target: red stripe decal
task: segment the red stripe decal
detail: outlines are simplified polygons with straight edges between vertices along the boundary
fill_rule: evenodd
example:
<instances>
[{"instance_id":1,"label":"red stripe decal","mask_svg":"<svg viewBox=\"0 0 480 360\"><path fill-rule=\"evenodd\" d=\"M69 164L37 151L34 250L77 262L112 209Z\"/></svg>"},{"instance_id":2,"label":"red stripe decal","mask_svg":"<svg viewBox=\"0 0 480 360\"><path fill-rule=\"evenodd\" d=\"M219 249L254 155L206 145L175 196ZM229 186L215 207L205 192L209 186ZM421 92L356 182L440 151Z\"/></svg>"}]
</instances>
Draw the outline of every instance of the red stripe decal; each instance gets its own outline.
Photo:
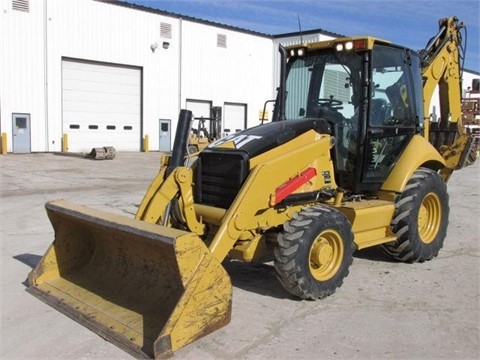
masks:
<instances>
[{"instance_id":1,"label":"red stripe decal","mask_svg":"<svg viewBox=\"0 0 480 360\"><path fill-rule=\"evenodd\" d=\"M299 175L291 179L277 188L275 192L275 205L279 203L283 200L289 195L291 194L301 186L317 175L316 168L308 168Z\"/></svg>"}]
</instances>

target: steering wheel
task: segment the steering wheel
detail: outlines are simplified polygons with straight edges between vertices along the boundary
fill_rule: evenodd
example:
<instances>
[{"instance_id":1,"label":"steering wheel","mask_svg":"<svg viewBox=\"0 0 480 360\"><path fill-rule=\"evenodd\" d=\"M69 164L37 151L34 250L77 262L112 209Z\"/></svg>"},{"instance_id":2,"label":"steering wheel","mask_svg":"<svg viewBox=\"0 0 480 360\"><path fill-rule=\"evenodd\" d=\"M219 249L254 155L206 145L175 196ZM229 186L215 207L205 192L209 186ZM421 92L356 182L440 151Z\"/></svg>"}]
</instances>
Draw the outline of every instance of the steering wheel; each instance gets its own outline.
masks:
<instances>
[{"instance_id":1,"label":"steering wheel","mask_svg":"<svg viewBox=\"0 0 480 360\"><path fill-rule=\"evenodd\" d=\"M333 97L329 97L331 98L319 98L317 102L319 106L326 106L335 109L339 109L343 103L343 102L339 100L333 99Z\"/></svg>"}]
</instances>

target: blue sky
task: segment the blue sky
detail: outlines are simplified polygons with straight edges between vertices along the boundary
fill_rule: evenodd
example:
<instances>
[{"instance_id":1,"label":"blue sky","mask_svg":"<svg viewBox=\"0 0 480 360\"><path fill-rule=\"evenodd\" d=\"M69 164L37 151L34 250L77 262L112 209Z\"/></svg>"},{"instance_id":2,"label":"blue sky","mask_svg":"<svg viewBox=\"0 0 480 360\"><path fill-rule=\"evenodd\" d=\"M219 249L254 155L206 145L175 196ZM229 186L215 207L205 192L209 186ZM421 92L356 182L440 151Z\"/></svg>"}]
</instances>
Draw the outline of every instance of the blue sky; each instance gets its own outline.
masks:
<instances>
[{"instance_id":1,"label":"blue sky","mask_svg":"<svg viewBox=\"0 0 480 360\"><path fill-rule=\"evenodd\" d=\"M344 35L369 35L379 37L416 50L423 48L429 39L437 33L439 19L452 16L456 16L467 25L467 52L465 68L480 72L480 2L476 0L308 0L223 0L124 0L128 2L211 21L269 34L279 34L299 31L298 16L303 30L322 29Z\"/></svg>"}]
</instances>

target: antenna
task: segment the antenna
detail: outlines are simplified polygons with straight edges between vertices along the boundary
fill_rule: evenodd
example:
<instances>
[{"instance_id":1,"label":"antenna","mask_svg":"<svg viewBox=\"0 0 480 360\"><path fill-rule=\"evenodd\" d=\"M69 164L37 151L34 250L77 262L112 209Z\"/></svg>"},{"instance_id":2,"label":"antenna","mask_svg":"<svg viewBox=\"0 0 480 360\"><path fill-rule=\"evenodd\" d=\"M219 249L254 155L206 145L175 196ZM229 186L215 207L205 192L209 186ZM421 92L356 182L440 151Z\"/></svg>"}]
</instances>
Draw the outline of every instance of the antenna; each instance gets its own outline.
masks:
<instances>
[{"instance_id":1,"label":"antenna","mask_svg":"<svg viewBox=\"0 0 480 360\"><path fill-rule=\"evenodd\" d=\"M301 25L300 18L298 14L297 13L298 27L299 25L300 38L300 42L303 43L303 35Z\"/></svg>"}]
</instances>

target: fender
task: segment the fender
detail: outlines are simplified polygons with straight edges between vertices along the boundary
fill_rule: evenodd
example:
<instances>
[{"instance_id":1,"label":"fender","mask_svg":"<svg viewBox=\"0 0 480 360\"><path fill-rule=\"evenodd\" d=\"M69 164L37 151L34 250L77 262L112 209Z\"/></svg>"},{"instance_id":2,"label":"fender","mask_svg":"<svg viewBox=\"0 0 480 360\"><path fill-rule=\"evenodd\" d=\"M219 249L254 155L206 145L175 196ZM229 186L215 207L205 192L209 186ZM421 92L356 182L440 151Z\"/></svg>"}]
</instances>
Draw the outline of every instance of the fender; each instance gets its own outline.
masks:
<instances>
[{"instance_id":1,"label":"fender","mask_svg":"<svg viewBox=\"0 0 480 360\"><path fill-rule=\"evenodd\" d=\"M408 181L416 170L421 166L429 168L436 171L446 166L445 161L438 151L423 137L419 135L414 135L391 172L382 186L381 190L392 192L402 192L404 189Z\"/></svg>"}]
</instances>

